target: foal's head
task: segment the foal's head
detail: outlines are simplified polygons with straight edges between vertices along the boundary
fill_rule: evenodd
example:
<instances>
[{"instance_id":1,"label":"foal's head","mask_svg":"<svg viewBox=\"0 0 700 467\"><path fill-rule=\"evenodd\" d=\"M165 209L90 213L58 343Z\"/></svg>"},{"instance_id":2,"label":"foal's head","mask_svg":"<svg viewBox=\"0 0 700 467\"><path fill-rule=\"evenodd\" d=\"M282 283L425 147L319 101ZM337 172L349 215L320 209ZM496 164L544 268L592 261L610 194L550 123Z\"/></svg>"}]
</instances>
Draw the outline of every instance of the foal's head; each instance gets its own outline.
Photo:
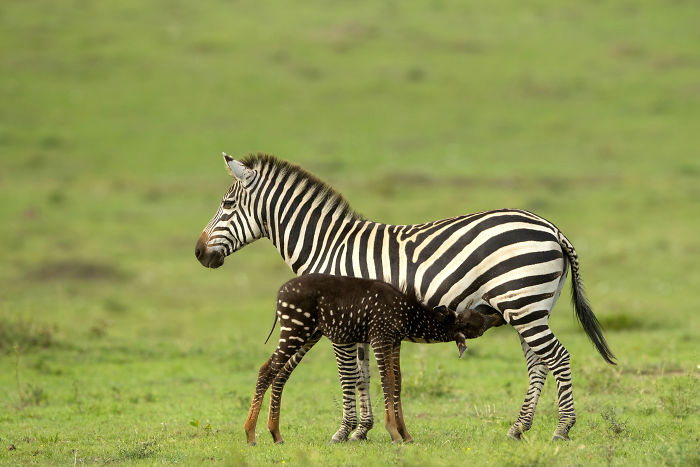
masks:
<instances>
[{"instance_id":1,"label":"foal's head","mask_svg":"<svg viewBox=\"0 0 700 467\"><path fill-rule=\"evenodd\" d=\"M438 319L447 330L454 333L454 338L459 350L460 359L467 348L464 339L471 339L479 337L488 329L500 323L503 319L498 315L490 315L484 314L469 308L465 309L460 313L448 308L444 304L433 309L437 315Z\"/></svg>"}]
</instances>

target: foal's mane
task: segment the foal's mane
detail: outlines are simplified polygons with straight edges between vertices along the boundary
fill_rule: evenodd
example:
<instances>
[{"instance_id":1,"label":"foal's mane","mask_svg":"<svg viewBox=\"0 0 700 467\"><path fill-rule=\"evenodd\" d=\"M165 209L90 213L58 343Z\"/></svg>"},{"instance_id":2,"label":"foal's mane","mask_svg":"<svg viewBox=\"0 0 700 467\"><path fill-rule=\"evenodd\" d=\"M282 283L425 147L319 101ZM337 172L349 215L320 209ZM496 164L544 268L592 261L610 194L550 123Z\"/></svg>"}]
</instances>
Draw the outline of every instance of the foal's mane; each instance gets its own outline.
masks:
<instances>
[{"instance_id":1,"label":"foal's mane","mask_svg":"<svg viewBox=\"0 0 700 467\"><path fill-rule=\"evenodd\" d=\"M259 153L257 154L250 154L241 160L241 163L250 169L258 170L260 172L262 168L269 168L268 173L275 173L277 177L288 173L295 174L300 179L305 179L308 183L307 187L310 189L316 189L331 211L340 208L340 216L360 220L365 218L353 209L341 194L325 182L299 166L278 158L272 155Z\"/></svg>"}]
</instances>

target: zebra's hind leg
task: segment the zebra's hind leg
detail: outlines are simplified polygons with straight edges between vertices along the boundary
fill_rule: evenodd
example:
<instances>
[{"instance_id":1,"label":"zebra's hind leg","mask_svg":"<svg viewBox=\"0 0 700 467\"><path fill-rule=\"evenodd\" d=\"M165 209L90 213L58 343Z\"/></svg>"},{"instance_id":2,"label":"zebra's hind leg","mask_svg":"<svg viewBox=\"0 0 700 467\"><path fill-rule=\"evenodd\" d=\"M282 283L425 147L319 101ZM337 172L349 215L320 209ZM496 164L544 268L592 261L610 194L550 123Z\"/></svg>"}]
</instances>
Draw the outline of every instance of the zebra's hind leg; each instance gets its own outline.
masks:
<instances>
[{"instance_id":1,"label":"zebra's hind leg","mask_svg":"<svg viewBox=\"0 0 700 467\"><path fill-rule=\"evenodd\" d=\"M357 344L357 365L359 368L359 376L357 380L357 387L359 399L360 410L359 425L356 431L352 435L350 441L366 440L368 431L373 427L373 417L370 396L370 381L369 358L369 344Z\"/></svg>"},{"instance_id":2,"label":"zebra's hind leg","mask_svg":"<svg viewBox=\"0 0 700 467\"><path fill-rule=\"evenodd\" d=\"M527 365L529 380L529 386L518 418L508 432L508 437L519 440L521 438L521 434L530 429L532 424L535 410L547 375L548 369L544 362L532 351L521 335L520 338L523 352Z\"/></svg>"},{"instance_id":3,"label":"zebra's hind leg","mask_svg":"<svg viewBox=\"0 0 700 467\"><path fill-rule=\"evenodd\" d=\"M569 353L553 334L547 323L547 316L527 324L514 326L522 338L529 347L547 366L552 373L557 382L558 400L558 417L559 421L553 437L554 440L569 440L568 431L574 426L576 419L575 414Z\"/></svg>"},{"instance_id":4,"label":"zebra's hind leg","mask_svg":"<svg viewBox=\"0 0 700 467\"><path fill-rule=\"evenodd\" d=\"M357 351L357 344L333 344L333 348L335 353L342 393L343 403L343 415L340 427L331 439L330 443L346 442L350 434L357 426L356 399L355 389L359 375L358 362L356 359Z\"/></svg>"}]
</instances>

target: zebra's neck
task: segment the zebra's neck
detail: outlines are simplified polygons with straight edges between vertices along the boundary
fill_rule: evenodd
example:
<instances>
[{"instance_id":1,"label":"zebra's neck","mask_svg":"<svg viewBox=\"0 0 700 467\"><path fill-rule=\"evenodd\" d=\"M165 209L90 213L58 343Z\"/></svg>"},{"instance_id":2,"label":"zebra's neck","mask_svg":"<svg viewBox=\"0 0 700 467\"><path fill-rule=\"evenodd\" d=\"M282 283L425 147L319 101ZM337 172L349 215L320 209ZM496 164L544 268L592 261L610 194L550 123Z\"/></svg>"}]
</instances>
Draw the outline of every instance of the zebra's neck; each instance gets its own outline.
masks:
<instances>
[{"instance_id":1,"label":"zebra's neck","mask_svg":"<svg viewBox=\"0 0 700 467\"><path fill-rule=\"evenodd\" d=\"M261 227L262 235L267 236L295 274L321 273L382 280L393 285L406 293L413 293L420 299L414 288L413 250L420 250L415 237L422 228L431 225L437 225L445 221L416 225L392 225L368 221L353 210L342 196L328 185L302 169L287 162L270 157L258 155L245 162L247 166L256 170L258 176L252 186L254 203L252 211Z\"/></svg>"},{"instance_id":2,"label":"zebra's neck","mask_svg":"<svg viewBox=\"0 0 700 467\"><path fill-rule=\"evenodd\" d=\"M299 167L270 156L258 155L246 161L247 165L255 169L258 175L253 187L255 204L253 211L261 226L262 234L268 237L285 261L295 273L300 274L323 271L329 273L335 270L334 261L345 255L345 250L342 246L347 239L347 234L356 229L358 224L366 224L362 217L352 209L342 196L328 185Z\"/></svg>"}]
</instances>

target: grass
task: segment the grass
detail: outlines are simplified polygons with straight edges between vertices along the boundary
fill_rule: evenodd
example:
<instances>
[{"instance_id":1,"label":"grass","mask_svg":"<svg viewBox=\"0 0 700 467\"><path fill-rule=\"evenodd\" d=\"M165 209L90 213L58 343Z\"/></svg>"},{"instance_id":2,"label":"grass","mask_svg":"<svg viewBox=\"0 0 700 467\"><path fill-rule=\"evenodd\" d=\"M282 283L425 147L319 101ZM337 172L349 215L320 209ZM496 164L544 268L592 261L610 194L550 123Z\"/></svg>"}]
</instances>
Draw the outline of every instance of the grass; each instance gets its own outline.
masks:
<instances>
[{"instance_id":1,"label":"grass","mask_svg":"<svg viewBox=\"0 0 700 467\"><path fill-rule=\"evenodd\" d=\"M692 2L527 2L333 3L312 1L290 7L278 2L61 2L13 0L0 4L0 398L0 464L118 463L339 464L628 465L699 465L698 334L700 160L697 5ZM271 323L276 289L291 275L270 244L261 241L230 257L222 270L204 270L193 257L194 243L229 183L219 155L222 150L237 155L261 150L298 163L332 184L367 218L394 223L413 223L492 208L519 207L533 210L557 224L576 245L590 300L620 365L605 366L573 319L568 301L562 298L552 317L552 329L571 353L578 421L569 444L549 441L556 424L555 383L547 381L532 429L521 443L506 442L505 433L517 414L528 382L515 331L499 327L472 343L463 361L452 345L406 345L403 354L406 423L417 443L391 447L381 422L379 378L373 366L372 395L377 424L366 444L327 446L340 420L340 393L330 346L323 341L305 359L285 389L281 427L286 444L273 447L261 419L256 449L246 447L242 428L259 366L273 350L262 343Z\"/></svg>"}]
</instances>

